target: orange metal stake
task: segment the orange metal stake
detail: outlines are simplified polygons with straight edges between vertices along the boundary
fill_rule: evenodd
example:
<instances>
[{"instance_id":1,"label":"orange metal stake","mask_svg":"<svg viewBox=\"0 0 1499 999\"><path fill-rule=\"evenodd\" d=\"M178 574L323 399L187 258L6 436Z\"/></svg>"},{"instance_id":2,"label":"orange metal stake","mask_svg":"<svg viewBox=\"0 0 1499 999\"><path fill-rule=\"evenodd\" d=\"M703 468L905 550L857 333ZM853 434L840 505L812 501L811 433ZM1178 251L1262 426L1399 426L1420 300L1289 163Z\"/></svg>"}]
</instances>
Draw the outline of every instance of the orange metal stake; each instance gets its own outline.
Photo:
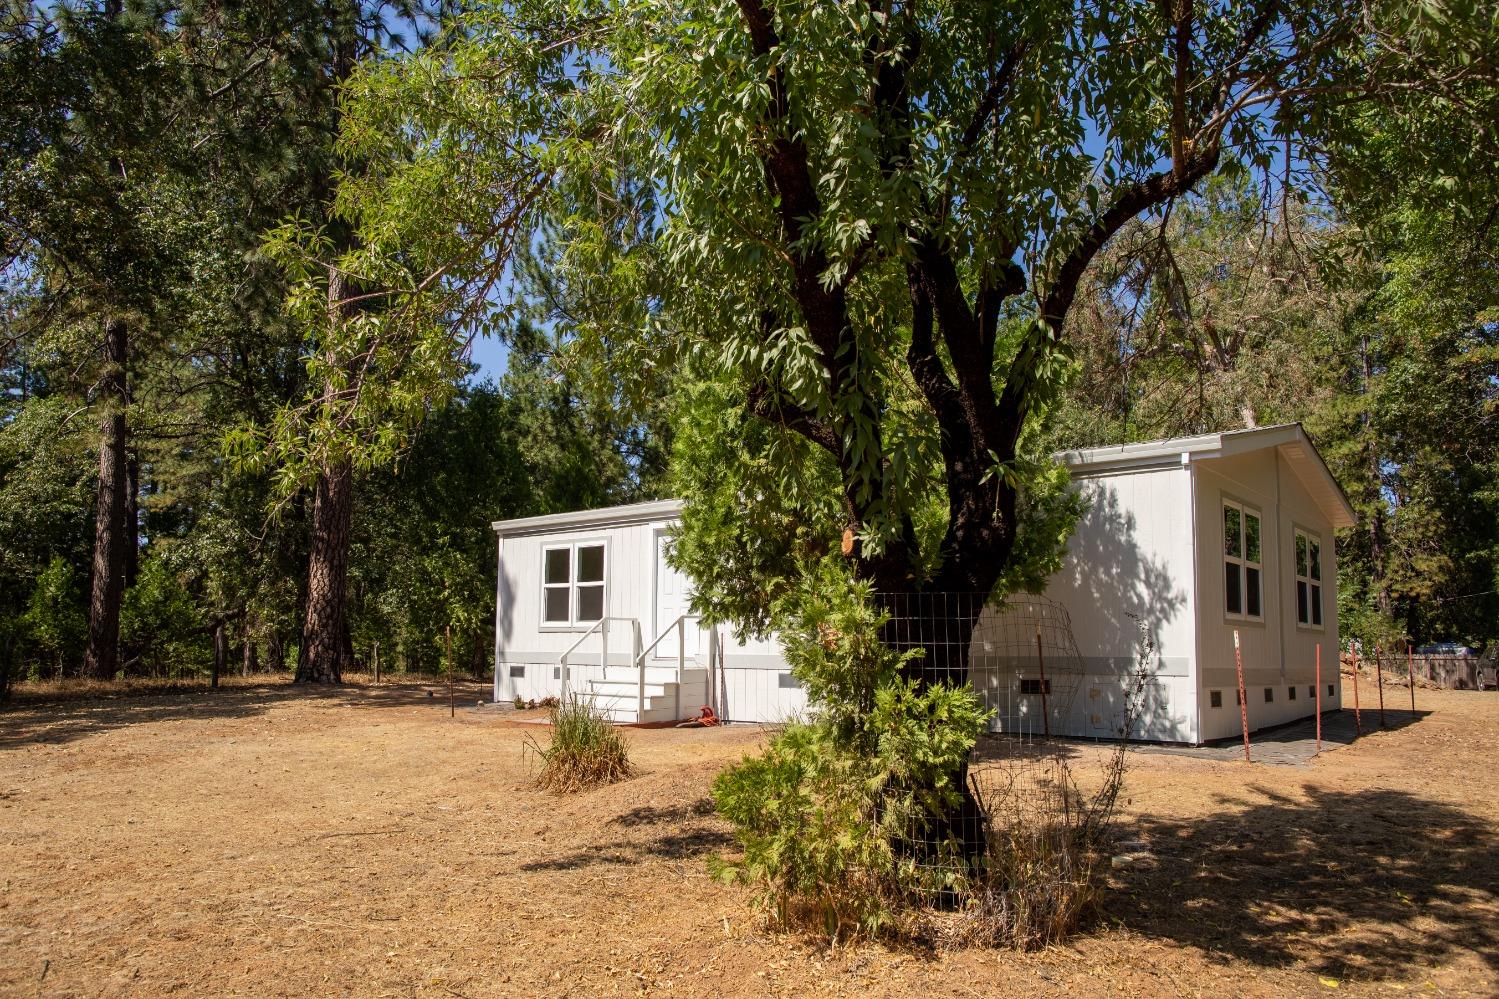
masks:
<instances>
[{"instance_id":1,"label":"orange metal stake","mask_svg":"<svg viewBox=\"0 0 1499 999\"><path fill-rule=\"evenodd\" d=\"M1410 691L1410 699L1411 709L1413 716L1415 711L1414 680L1413 653L1412 645L1409 641L1407 644L1408 660L1408 676Z\"/></svg>"},{"instance_id":2,"label":"orange metal stake","mask_svg":"<svg viewBox=\"0 0 1499 999\"><path fill-rule=\"evenodd\" d=\"M1039 678L1043 710L1043 723L1044 735L1049 739L1049 706L1046 677L1044 669L1044 657L1042 649L1042 638L1039 629L1036 634L1038 661Z\"/></svg>"},{"instance_id":3,"label":"orange metal stake","mask_svg":"<svg viewBox=\"0 0 1499 999\"><path fill-rule=\"evenodd\" d=\"M1384 711L1384 707L1382 677L1382 660L1379 647L1375 645L1375 657L1376 677L1378 692L1379 716L1380 728L1386 728Z\"/></svg>"},{"instance_id":4,"label":"orange metal stake","mask_svg":"<svg viewBox=\"0 0 1499 999\"><path fill-rule=\"evenodd\" d=\"M1247 718L1247 700L1240 648L1239 632L1235 630L1233 634L1237 677L1238 695L1241 717L1241 725L1246 763L1251 761L1249 732Z\"/></svg>"},{"instance_id":5,"label":"orange metal stake","mask_svg":"<svg viewBox=\"0 0 1499 999\"><path fill-rule=\"evenodd\" d=\"M1352 651L1353 663L1353 684L1355 704L1355 714L1356 732L1360 737L1362 733L1358 679L1360 671L1358 650L1355 646Z\"/></svg>"},{"instance_id":6,"label":"orange metal stake","mask_svg":"<svg viewBox=\"0 0 1499 999\"><path fill-rule=\"evenodd\" d=\"M1315 690L1316 694L1316 751L1320 753L1322 737L1322 723L1321 692L1322 686L1320 656L1320 642L1316 646Z\"/></svg>"}]
</instances>

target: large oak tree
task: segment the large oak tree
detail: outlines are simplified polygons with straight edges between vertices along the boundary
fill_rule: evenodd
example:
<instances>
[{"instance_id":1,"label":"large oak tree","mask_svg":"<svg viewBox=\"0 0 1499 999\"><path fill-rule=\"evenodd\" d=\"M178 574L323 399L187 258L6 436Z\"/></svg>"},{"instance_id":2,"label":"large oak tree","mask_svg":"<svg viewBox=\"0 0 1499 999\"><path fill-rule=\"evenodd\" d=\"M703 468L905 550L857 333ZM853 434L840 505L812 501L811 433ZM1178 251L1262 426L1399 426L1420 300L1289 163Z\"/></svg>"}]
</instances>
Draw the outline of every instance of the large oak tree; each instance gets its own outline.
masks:
<instances>
[{"instance_id":1,"label":"large oak tree","mask_svg":"<svg viewBox=\"0 0 1499 999\"><path fill-rule=\"evenodd\" d=\"M346 187L348 216L385 250L346 263L404 302L372 336L411 352L462 323L506 303L493 292L515 250L545 232L557 275L573 296L562 320L609 375L648 385L664 368L723 384L746 415L800 440L799 463L827 468L829 475L792 475L768 462L735 492L747 523L761 503L836 519L817 528L842 537L856 573L892 601L941 592L978 596L933 608L949 644L927 649L925 672L960 681L978 607L1013 566L1034 465L1025 459L1026 432L1064 381L1068 353L1063 331L1091 261L1122 227L1163 214L1216 170L1301 170L1307 141L1348 108L1423 84L1445 67L1410 60L1388 41L1451 29L1403 6L1246 0L1087 3L701 2L534 0L479 6L457 22L448 44L365 74L353 83L344 140L376 167ZM726 574L777 566L699 547L700 600L730 616L753 617L743 594L773 592L773 579L750 587ZM921 644L917 637L894 629L893 645ZM689 506L686 535L701 522Z\"/></svg>"},{"instance_id":2,"label":"large oak tree","mask_svg":"<svg viewBox=\"0 0 1499 999\"><path fill-rule=\"evenodd\" d=\"M356 77L348 92L345 149L374 166L346 185L343 209L366 243L341 265L388 305L358 336L405 359L455 349L455 331L514 304L497 291L517 250L544 244L566 303L553 311L603 377L654 388L681 379L716 386L737 442L689 453L677 476L690 487L677 559L697 579L697 605L715 617L764 624L768 603L806 553L838 547L893 615L882 636L919 682L966 683L970 639L984 603L1058 550L1025 537L1030 492L1048 479L1033 433L1068 376L1067 322L1092 261L1127 224L1162 217L1216 170L1250 170L1291 184L1312 140L1352 106L1462 75L1463 65L1412 59L1391 39L1439 35L1453 24L1403 5L1257 0L1079 2L525 0L476 6L455 24L446 44ZM975 802L941 820L969 850L981 848ZM409 395L438 366L395 378Z\"/></svg>"}]
</instances>

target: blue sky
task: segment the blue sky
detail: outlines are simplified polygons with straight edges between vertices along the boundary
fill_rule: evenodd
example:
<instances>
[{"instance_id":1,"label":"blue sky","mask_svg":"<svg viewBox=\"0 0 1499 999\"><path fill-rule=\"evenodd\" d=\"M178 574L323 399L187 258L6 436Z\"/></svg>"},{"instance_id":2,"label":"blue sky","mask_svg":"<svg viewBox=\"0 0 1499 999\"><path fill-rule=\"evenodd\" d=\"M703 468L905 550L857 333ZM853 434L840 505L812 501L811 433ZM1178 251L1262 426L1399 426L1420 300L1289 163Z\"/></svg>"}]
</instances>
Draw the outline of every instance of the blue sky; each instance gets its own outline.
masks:
<instances>
[{"instance_id":1,"label":"blue sky","mask_svg":"<svg viewBox=\"0 0 1499 999\"><path fill-rule=\"evenodd\" d=\"M471 349L471 360L479 366L479 371L471 378L476 383L488 378L497 382L504 373L507 365L508 348L497 338L479 336L474 339Z\"/></svg>"}]
</instances>

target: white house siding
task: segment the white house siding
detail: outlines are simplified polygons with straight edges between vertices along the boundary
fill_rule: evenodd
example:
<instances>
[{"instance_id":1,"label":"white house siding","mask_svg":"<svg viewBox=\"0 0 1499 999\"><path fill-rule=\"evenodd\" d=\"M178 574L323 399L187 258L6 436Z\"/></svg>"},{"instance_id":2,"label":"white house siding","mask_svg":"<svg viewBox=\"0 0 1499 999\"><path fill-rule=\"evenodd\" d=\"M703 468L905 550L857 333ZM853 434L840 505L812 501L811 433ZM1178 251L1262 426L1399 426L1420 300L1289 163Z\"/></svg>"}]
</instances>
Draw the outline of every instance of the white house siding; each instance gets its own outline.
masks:
<instances>
[{"instance_id":1,"label":"white house siding","mask_svg":"<svg viewBox=\"0 0 1499 999\"><path fill-rule=\"evenodd\" d=\"M650 644L675 614L668 613L658 625L655 605L659 573L672 571L658 560L657 535L676 526L672 516L621 525L565 526L500 537L496 627L495 700L540 699L562 692L558 659L588 628L541 626L542 552L551 545L601 541L606 545L605 603L611 622L607 677L618 680L632 678L633 631L639 622L641 648ZM679 685L676 715L695 716L703 705L712 705L721 718L737 721L781 722L805 713L806 695L788 672L775 639L737 641L728 629L720 629L724 655L715 674L707 670L710 635L690 624L687 639L688 669ZM574 687L600 671L602 636L593 633L568 658ZM671 636L648 656L648 682L676 679L675 636Z\"/></svg>"},{"instance_id":2,"label":"white house siding","mask_svg":"<svg viewBox=\"0 0 1499 999\"><path fill-rule=\"evenodd\" d=\"M496 628L497 654L496 699L539 698L559 694L561 687L557 666L559 658L588 628L541 626L541 559L545 546L567 542L603 541L606 546L605 569L605 603L607 616L639 621L643 632L650 627L653 596L654 529L662 522L642 522L622 526L580 527L500 538ZM609 666L629 669L632 656L632 627L624 622L611 622ZM602 643L599 635L592 635L569 658L582 668L597 667L601 659ZM655 635L644 635L642 642L649 642Z\"/></svg>"},{"instance_id":3,"label":"white house siding","mask_svg":"<svg viewBox=\"0 0 1499 999\"><path fill-rule=\"evenodd\" d=\"M724 653L716 694L719 714L726 720L777 723L794 720L807 714L808 702L799 682L791 675L775 638L736 640L729 628L721 629Z\"/></svg>"},{"instance_id":4,"label":"white house siding","mask_svg":"<svg viewBox=\"0 0 1499 999\"><path fill-rule=\"evenodd\" d=\"M1331 517L1349 526L1354 516L1298 427L1279 427L1066 454L1087 504L1062 569L1048 582L1045 596L1067 608L1080 661L1068 716L1053 734L1107 738L1118 735L1142 622L1156 644L1134 737L1194 743L1238 734L1233 633L1239 631L1251 728L1257 729L1308 716L1315 710L1315 650L1321 644L1324 710L1342 706L1337 664L1336 560ZM682 604L685 585L663 589L668 608L658 613L659 534L678 523L680 504L663 502L497 524L501 548L497 593L495 697L541 698L561 692L557 660L587 629L541 627L542 550L551 543L599 540L607 546L605 607L613 623L606 679L616 684L630 676L636 624L645 645ZM675 692L675 704L651 705L650 717L693 714L706 703L729 721L781 722L807 712L806 694L789 674L776 639L739 641L722 628L723 654L709 672L709 635L688 636L690 664ZM975 684L993 706L1008 711L1000 725L1034 730L1040 706L1021 697L1020 678L1034 676L1024 631L990 610L974 639ZM1263 620L1230 620L1225 613L1222 505L1225 497L1257 509L1262 517ZM1295 618L1294 528L1321 535L1325 622L1320 630L1298 625ZM572 656L579 687L601 670L600 637L592 634ZM677 679L674 648L651 659L647 680L661 685Z\"/></svg>"},{"instance_id":5,"label":"white house siding","mask_svg":"<svg viewBox=\"0 0 1499 999\"><path fill-rule=\"evenodd\" d=\"M1203 740L1232 737L1241 732L1233 638L1237 629L1244 671L1248 722L1251 731L1310 716L1316 712L1316 696L1307 689L1314 683L1316 646L1322 644L1322 709L1329 710L1341 706L1341 690L1337 668L1338 640L1334 530L1278 447L1233 456L1203 460L1194 464L1199 547L1197 569L1200 604L1200 676L1201 730ZM1227 498L1260 509L1263 527L1263 621L1231 619L1225 609L1223 503ZM1297 625L1295 612L1294 527L1308 529L1322 536L1324 625L1320 630ZM1211 707L1211 691L1221 691L1221 707ZM1267 687L1274 700L1264 700Z\"/></svg>"},{"instance_id":6,"label":"white house siding","mask_svg":"<svg viewBox=\"0 0 1499 999\"><path fill-rule=\"evenodd\" d=\"M1137 661L1137 621L1144 623L1155 643L1155 656L1145 694L1147 701L1133 736L1159 740L1196 742L1195 657L1192 511L1188 471L1177 465L1079 478L1078 486L1089 504L1070 540L1064 567L1050 579L1043 595L1067 608L1083 669L1064 734L1106 738L1116 735L1121 723L1125 687Z\"/></svg>"},{"instance_id":7,"label":"white house siding","mask_svg":"<svg viewBox=\"0 0 1499 999\"><path fill-rule=\"evenodd\" d=\"M1284 530L1279 553L1283 568L1276 581L1280 599L1286 683L1299 685L1295 701L1277 699L1276 704L1287 708L1286 720L1312 716L1316 710L1316 698L1308 699L1308 687L1315 683L1317 648L1321 647L1322 671L1321 703L1324 711L1341 707L1341 685L1338 668L1340 642L1337 597L1337 562L1333 528L1285 457L1277 452L1280 488L1280 509ZM1298 624L1296 610L1294 529L1299 528L1320 536L1322 557L1322 602L1323 622L1320 628Z\"/></svg>"}]
</instances>

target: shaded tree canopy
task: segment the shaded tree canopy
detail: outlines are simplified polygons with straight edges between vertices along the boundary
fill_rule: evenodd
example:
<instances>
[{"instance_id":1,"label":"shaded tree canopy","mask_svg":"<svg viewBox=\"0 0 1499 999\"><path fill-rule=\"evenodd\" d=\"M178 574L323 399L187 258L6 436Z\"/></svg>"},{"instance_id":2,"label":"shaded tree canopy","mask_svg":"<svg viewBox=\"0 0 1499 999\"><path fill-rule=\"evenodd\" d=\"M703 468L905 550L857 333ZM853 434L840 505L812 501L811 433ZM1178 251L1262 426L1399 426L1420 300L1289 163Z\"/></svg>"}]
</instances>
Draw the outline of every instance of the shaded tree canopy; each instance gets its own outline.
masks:
<instances>
[{"instance_id":1,"label":"shaded tree canopy","mask_svg":"<svg viewBox=\"0 0 1499 999\"><path fill-rule=\"evenodd\" d=\"M250 660L277 666L297 660L294 626L307 592L307 461L233 461L239 439L263 440L319 400L322 321L299 315L299 269L279 267L277 227L326 227L338 184L336 49L371 59L416 45L443 10L441 4L130 2L7 4L0 15L0 503L0 666L40 676L78 673L85 637L98 524L108 529L116 592L106 595L120 626L109 676L193 672L212 664L215 632ZM630 464L615 452L617 442L651 436L599 412L575 385L545 376L546 337L509 331L517 360L502 387L471 385L472 369L461 356L443 359L443 390L417 396L414 410L434 422L426 437L386 448L368 437L354 499L369 503L371 517L419 515L399 543L362 518L350 533L359 559L349 623L363 658L376 638L415 667L434 667L432 637L451 623L467 650L483 627L493 555L487 520L630 497L655 475L650 456ZM101 455L106 451L119 512L100 515ZM442 549L425 573L402 573L409 546ZM123 357L103 356L104 331L122 326L128 334ZM312 453L318 435L299 424L287 436ZM418 476L429 473L443 488L423 502ZM463 466L468 475L439 476L437 467Z\"/></svg>"},{"instance_id":2,"label":"shaded tree canopy","mask_svg":"<svg viewBox=\"0 0 1499 999\"><path fill-rule=\"evenodd\" d=\"M89 590L90 531L122 528L121 630L125 664L198 655L165 651L152 634L227 626L261 642L289 632L307 593L310 495L333 474L374 517L404 517L410 530L351 520L350 632L400 642L481 595L482 518L639 496L657 490L669 441L672 490L692 500L674 558L697 577L704 611L756 630L807 564L827 557L886 594L959 591L993 596L1039 585L1061 556L1074 511L1052 447L1297 418L1314 430L1369 526L1342 539L1348 621L1369 635L1460 631L1493 588L1492 487L1496 77L1493 11L1474 3L972 3L532 0L469 5L129 3L10 4L0 21L0 231L4 231L0 437L0 611L10 635L60 648L77 637L67 606ZM510 341L516 366L495 393L469 385L468 347L484 334ZM434 551L418 582L390 569L400 551ZM442 487L428 497L405 490L415 469ZM100 350L122 322L129 333L123 358Z\"/></svg>"},{"instance_id":3,"label":"shaded tree canopy","mask_svg":"<svg viewBox=\"0 0 1499 999\"><path fill-rule=\"evenodd\" d=\"M771 434L731 466L693 454L679 486L717 466L728 478L700 491L739 513L769 508L758 556L689 558L707 601L747 615L746 594L765 604L768 580L730 580L722 567L785 567L788 517L829 549L845 534L854 571L884 592L991 592L1018 560L1054 560L1066 530L1037 532L1050 542L1020 545L1028 510L1057 523L1036 444L1074 365L1066 329L1094 260L1124 230L1167 214L1210 176L1284 173L1336 140L1349 109L1373 104L1401 113L1387 96L1457 85L1467 71L1445 39L1475 13L1333 3L1027 4L538 2L468 10L439 47L371 68L351 85L345 143L377 165L347 186L344 208L362 232L399 238L401 252L349 257L349 267L393 274L388 293L424 302L425 313L463 314L484 301L516 252L545 232L553 279L568 289L577 354L624 380L655 387L672 378L714 386L718 400L682 412L727 408ZM727 511L688 506L685 535L723 529ZM390 321L380 336L428 344L412 326Z\"/></svg>"}]
</instances>

